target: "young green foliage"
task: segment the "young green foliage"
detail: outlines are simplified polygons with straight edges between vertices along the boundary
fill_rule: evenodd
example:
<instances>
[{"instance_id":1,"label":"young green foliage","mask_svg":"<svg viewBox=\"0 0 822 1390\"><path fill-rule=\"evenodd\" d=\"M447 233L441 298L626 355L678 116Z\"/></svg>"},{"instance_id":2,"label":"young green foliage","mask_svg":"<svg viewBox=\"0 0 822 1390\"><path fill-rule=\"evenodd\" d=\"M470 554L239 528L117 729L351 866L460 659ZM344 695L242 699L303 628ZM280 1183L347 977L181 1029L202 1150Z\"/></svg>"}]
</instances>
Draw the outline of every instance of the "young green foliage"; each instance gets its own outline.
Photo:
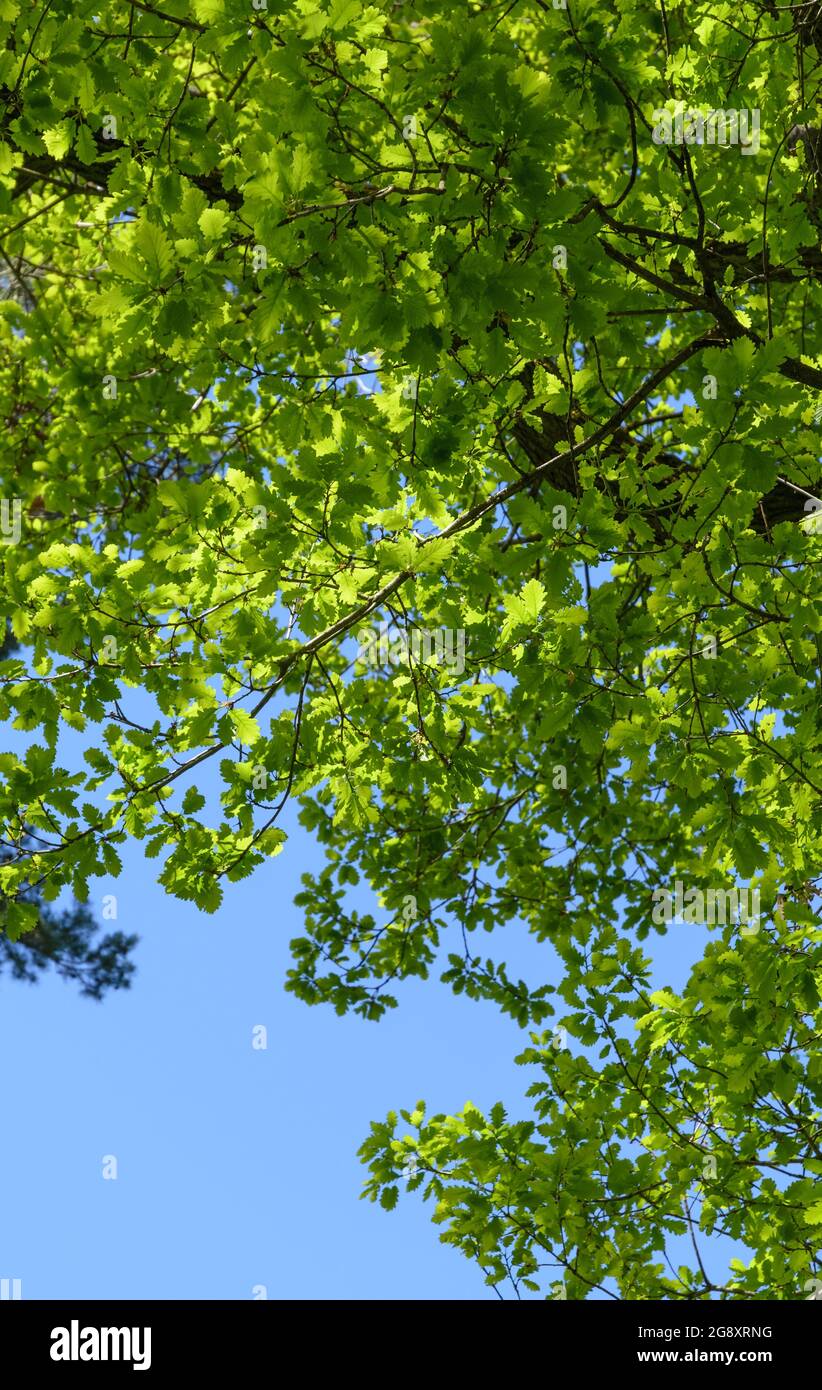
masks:
<instances>
[{"instance_id":1,"label":"young green foliage","mask_svg":"<svg viewBox=\"0 0 822 1390\"><path fill-rule=\"evenodd\" d=\"M25 932L27 893L87 895L89 880L118 874L117 844L141 839L167 892L213 913L230 885L282 850L281 809L292 798L328 855L324 871L306 878L290 990L374 1020L397 1004L403 979L434 974L531 1030L532 1119L510 1121L501 1109L378 1123L364 1147L369 1195L392 1208L409 1154L447 1239L480 1264L490 1283L580 1299L602 1285L626 1298L806 1298L819 1268L822 1075L818 1055L822 766L818 318L822 220L818 181L819 27L802 8L714 1L664 10L649 0L497 6L394 2L197 0L123 6L107 0L0 3L0 408L5 426L0 594L21 652L0 663L0 716L31 736L29 752L0 759L1 889ZM652 989L648 946L666 926L653 907L679 881L692 894L759 892L761 917L718 923L682 992ZM477 942L516 921L544 945L548 983L530 988ZM698 1242L723 1231L747 1252L721 1277ZM57 743L64 724L84 740L86 770L63 770ZM673 1235L693 1236L694 1261L669 1270L664 1252ZM374 913L353 911L349 888L369 888ZM220 780L220 803L204 794L203 765Z\"/></svg>"}]
</instances>

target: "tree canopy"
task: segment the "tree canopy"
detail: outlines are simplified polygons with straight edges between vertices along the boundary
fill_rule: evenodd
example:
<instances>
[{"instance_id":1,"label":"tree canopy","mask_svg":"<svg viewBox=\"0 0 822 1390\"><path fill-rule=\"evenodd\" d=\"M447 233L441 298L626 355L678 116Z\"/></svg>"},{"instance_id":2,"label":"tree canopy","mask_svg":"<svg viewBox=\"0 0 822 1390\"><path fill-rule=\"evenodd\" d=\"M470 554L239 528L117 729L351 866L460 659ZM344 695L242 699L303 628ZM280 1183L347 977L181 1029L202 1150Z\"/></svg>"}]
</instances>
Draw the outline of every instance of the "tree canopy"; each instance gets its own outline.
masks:
<instances>
[{"instance_id":1,"label":"tree canopy","mask_svg":"<svg viewBox=\"0 0 822 1390\"><path fill-rule=\"evenodd\" d=\"M822 844L819 342L822 176L817 5L516 0L498 4L344 0L0 1L0 412L4 421L2 608L20 648L0 662L0 715L31 736L27 753L0 756L7 936L19 942L64 889L86 903L91 879L116 879L125 838L141 840L167 892L212 913L241 877L277 873L283 806L293 799L328 859L299 897L306 919L287 984L301 999L376 1020L401 1001L403 980L433 974L523 1027L528 1099L514 1118L501 1107L429 1117L422 1103L376 1122L363 1148L368 1194L390 1209L407 1188L431 1198L442 1236L476 1262L500 1296L804 1299L820 1288L819 890ZM655 944L667 930L704 945L682 992L650 985ZM548 982L529 986L506 967L506 930L542 942ZM706 925L698 904L743 892L762 906ZM64 725L82 738L87 771L65 768L58 744ZM678 883L688 904L683 925L656 910ZM711 1249L721 1233L743 1251L721 1275ZM670 1241L692 1237L693 1260L670 1264ZM216 770L219 799L198 785Z\"/></svg>"}]
</instances>

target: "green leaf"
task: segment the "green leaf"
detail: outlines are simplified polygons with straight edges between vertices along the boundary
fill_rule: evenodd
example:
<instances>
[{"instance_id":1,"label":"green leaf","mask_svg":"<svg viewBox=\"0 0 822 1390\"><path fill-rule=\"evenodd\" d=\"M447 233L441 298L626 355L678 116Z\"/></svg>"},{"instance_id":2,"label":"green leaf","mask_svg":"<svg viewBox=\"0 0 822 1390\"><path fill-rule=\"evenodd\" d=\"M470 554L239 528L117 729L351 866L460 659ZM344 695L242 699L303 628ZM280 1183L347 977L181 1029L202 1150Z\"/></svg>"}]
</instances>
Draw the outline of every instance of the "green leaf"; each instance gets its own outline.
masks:
<instances>
[{"instance_id":1,"label":"green leaf","mask_svg":"<svg viewBox=\"0 0 822 1390\"><path fill-rule=\"evenodd\" d=\"M207 240L221 240L230 219L226 211L215 207L204 209L197 222L203 234Z\"/></svg>"}]
</instances>

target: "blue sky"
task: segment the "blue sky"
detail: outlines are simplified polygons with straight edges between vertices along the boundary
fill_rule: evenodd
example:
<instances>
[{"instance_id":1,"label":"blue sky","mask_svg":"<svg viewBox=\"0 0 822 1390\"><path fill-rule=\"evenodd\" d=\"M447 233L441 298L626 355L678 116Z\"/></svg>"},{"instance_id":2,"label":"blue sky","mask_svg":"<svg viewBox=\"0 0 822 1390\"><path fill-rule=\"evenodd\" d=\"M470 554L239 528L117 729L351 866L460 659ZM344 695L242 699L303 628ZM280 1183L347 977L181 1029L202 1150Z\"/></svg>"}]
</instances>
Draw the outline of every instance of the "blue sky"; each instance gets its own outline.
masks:
<instances>
[{"instance_id":1,"label":"blue sky","mask_svg":"<svg viewBox=\"0 0 822 1390\"><path fill-rule=\"evenodd\" d=\"M134 987L95 1004L55 977L32 987L0 977L0 1045L4 1057L2 1175L6 1199L0 1226L0 1276L22 1279L23 1298L251 1299L256 1285L265 1285L269 1298L378 1298L493 1299L476 1267L442 1244L418 1195L409 1195L392 1214L359 1199L363 1171L355 1156L371 1120L424 1096L431 1111L455 1111L468 1099L484 1109L501 1098L517 1116L531 1114L523 1093L533 1075L512 1063L527 1037L491 1005L455 997L435 980L411 983L400 992L400 1007L377 1025L303 1005L283 990L291 937L302 933L301 912L291 903L304 870L320 867L320 853L290 807L285 824L291 835L282 854L227 891L225 905L211 917L167 896L155 882L159 861L144 861L139 843L122 846L124 871L118 880L94 880L91 903L99 915L104 893L118 895L118 928L141 934ZM557 976L554 955L512 925L489 946L534 983ZM650 942L659 961L659 983L682 984L688 963L702 948L694 929L681 926ZM253 1028L267 1027L267 1050L252 1048ZM117 1157L117 1180L102 1177L107 1154ZM7 742L19 748L25 737L7 733Z\"/></svg>"}]
</instances>

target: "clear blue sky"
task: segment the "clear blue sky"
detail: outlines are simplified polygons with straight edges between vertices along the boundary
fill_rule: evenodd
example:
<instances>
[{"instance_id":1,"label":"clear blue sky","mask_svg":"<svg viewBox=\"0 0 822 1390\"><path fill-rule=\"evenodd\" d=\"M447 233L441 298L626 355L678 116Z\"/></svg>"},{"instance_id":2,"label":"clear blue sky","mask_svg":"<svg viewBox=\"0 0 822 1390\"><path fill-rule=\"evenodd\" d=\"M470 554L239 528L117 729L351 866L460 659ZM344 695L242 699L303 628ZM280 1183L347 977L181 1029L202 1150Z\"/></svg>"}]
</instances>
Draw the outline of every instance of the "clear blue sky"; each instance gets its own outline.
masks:
<instances>
[{"instance_id":1,"label":"clear blue sky","mask_svg":"<svg viewBox=\"0 0 822 1390\"><path fill-rule=\"evenodd\" d=\"M358 1199L363 1172L354 1155L372 1120L423 1095L433 1110L453 1111L469 1098L484 1109L501 1097L514 1113L530 1114L521 1096L532 1076L512 1063L526 1036L491 1006L455 997L435 980L409 985L392 1015L376 1025L307 1007L283 991L289 940L303 929L292 901L302 871L319 863L319 852L291 818L292 836L281 856L229 891L226 903L212 918L166 896L154 881L158 861L142 861L139 845L126 847L124 872L116 883L99 880L97 896L117 892L120 928L141 933L134 987L96 1004L54 977L32 987L0 978L0 1046L4 1057L2 1175L6 1197L0 1232L0 1275L23 1278L23 1298L250 1299L255 1284L266 1284L270 1298L496 1298L473 1265L440 1243L420 1197L411 1194L391 1213ZM665 980L678 984L695 942L681 925L665 944ZM509 927L510 951L535 982L548 948L518 943ZM252 1028L262 1022L268 1029L267 1051L252 1049ZM119 1160L117 1181L102 1179L102 1159L111 1153Z\"/></svg>"}]
</instances>

